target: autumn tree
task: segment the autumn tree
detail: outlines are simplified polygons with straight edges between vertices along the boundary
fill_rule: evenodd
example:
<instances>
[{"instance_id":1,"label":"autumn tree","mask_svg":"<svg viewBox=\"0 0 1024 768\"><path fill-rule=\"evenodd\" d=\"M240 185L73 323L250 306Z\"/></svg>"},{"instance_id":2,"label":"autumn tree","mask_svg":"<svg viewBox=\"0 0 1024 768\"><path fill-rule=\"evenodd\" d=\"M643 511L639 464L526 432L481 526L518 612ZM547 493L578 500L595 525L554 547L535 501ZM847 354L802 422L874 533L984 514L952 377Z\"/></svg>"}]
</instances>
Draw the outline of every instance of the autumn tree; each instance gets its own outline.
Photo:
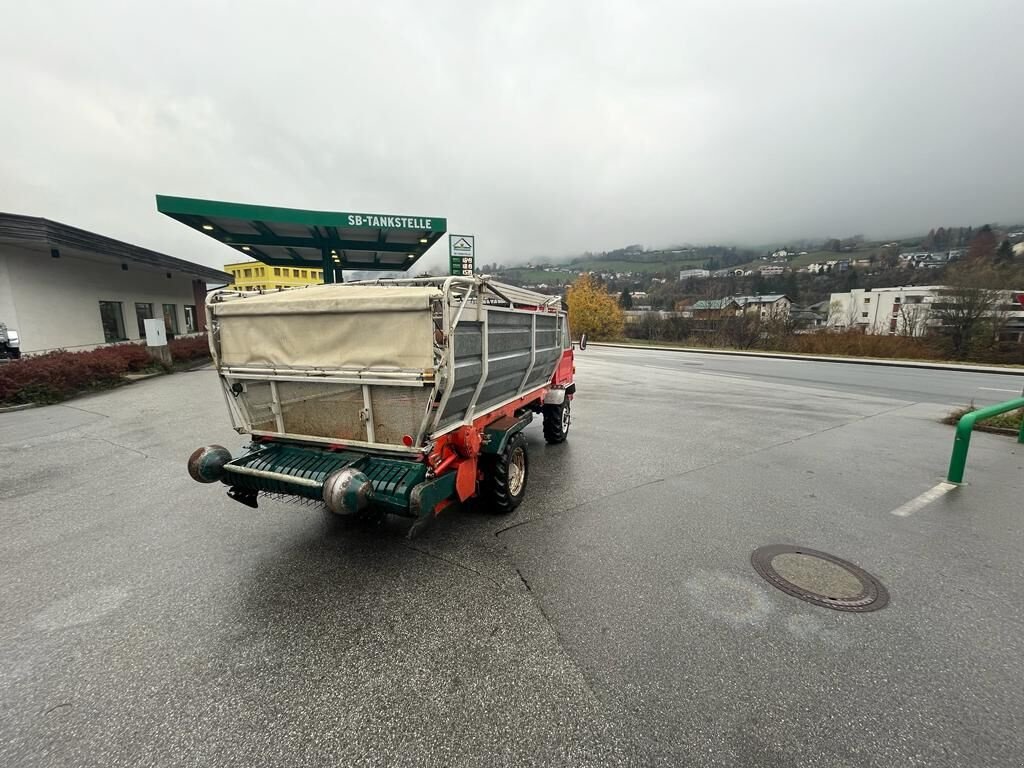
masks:
<instances>
[{"instance_id":1,"label":"autumn tree","mask_svg":"<svg viewBox=\"0 0 1024 768\"><path fill-rule=\"evenodd\" d=\"M567 296L570 326L574 334L578 336L585 334L592 340L603 340L619 338L623 335L624 323L624 315L615 297L607 292L602 284L589 273L582 273L569 289Z\"/></svg>"},{"instance_id":2,"label":"autumn tree","mask_svg":"<svg viewBox=\"0 0 1024 768\"><path fill-rule=\"evenodd\" d=\"M986 261L990 260L995 256L997 248L997 239L989 225L984 225L970 241L968 252L968 257L973 261Z\"/></svg>"}]
</instances>

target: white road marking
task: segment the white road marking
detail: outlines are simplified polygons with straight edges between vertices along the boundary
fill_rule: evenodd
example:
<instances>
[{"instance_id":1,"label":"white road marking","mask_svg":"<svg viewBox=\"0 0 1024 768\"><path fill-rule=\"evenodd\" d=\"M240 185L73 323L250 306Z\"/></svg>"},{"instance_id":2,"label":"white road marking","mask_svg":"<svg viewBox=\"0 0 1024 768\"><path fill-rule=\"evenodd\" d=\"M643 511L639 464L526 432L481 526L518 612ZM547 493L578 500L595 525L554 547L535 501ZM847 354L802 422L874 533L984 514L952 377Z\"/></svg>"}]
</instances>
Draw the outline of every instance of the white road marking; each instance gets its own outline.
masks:
<instances>
[{"instance_id":1,"label":"white road marking","mask_svg":"<svg viewBox=\"0 0 1024 768\"><path fill-rule=\"evenodd\" d=\"M943 481L935 486L899 507L891 511L891 514L898 516L908 516L940 498L950 491L959 487L957 484Z\"/></svg>"},{"instance_id":2,"label":"white road marking","mask_svg":"<svg viewBox=\"0 0 1024 768\"><path fill-rule=\"evenodd\" d=\"M1018 393L1018 390L1014 389L991 388L989 387L978 387L979 390L993 391L1000 392L1014 393Z\"/></svg>"}]
</instances>

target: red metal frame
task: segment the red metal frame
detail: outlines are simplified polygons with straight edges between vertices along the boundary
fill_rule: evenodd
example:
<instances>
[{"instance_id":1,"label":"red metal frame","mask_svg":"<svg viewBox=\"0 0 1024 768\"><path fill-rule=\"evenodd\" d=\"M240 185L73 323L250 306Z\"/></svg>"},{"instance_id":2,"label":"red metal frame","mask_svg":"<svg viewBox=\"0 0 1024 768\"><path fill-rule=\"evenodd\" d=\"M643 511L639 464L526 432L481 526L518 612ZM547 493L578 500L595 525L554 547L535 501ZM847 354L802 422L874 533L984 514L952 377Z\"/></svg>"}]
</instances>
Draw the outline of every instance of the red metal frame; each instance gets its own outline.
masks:
<instances>
[{"instance_id":1,"label":"red metal frame","mask_svg":"<svg viewBox=\"0 0 1024 768\"><path fill-rule=\"evenodd\" d=\"M513 417L519 412L528 409L536 411L541 410L546 395L551 388L563 388L572 384L575 371L573 350L571 346L564 350L549 387L537 390L498 409L487 413L474 420L470 425L463 426L436 439L429 453L424 456L424 461L433 468L437 477L452 471L460 472L456 482L456 489L460 502L476 495L479 476L478 463L486 427L504 418ZM435 515L448 505L442 503L435 511ZM566 398L571 400L573 395L567 393Z\"/></svg>"}]
</instances>

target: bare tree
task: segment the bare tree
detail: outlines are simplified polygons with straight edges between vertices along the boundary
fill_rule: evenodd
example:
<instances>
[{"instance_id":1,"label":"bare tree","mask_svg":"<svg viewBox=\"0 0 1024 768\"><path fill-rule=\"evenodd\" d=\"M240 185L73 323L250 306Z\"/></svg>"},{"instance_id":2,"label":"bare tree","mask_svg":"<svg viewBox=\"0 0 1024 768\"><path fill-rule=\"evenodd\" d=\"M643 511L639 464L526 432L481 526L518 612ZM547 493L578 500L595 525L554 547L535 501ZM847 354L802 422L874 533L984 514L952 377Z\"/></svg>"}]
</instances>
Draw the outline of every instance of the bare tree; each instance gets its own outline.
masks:
<instances>
[{"instance_id":1,"label":"bare tree","mask_svg":"<svg viewBox=\"0 0 1024 768\"><path fill-rule=\"evenodd\" d=\"M858 322L861 318L861 306L856 302L851 294L849 302L845 307L844 315L846 330L852 330L857 328Z\"/></svg>"},{"instance_id":2,"label":"bare tree","mask_svg":"<svg viewBox=\"0 0 1024 768\"><path fill-rule=\"evenodd\" d=\"M1000 276L995 269L963 265L949 270L947 284L931 307L931 313L939 323L940 331L948 338L951 355L956 359L966 359L973 344L984 334L992 334L992 321L1001 303L1001 291L991 286L1000 284Z\"/></svg>"},{"instance_id":3,"label":"bare tree","mask_svg":"<svg viewBox=\"0 0 1024 768\"><path fill-rule=\"evenodd\" d=\"M826 324L826 328L837 330L845 325L845 309L842 301L838 299L830 301Z\"/></svg>"},{"instance_id":4,"label":"bare tree","mask_svg":"<svg viewBox=\"0 0 1024 768\"><path fill-rule=\"evenodd\" d=\"M925 336L928 328L929 312L929 305L904 302L900 306L897 317L896 334L900 336L915 337Z\"/></svg>"}]
</instances>

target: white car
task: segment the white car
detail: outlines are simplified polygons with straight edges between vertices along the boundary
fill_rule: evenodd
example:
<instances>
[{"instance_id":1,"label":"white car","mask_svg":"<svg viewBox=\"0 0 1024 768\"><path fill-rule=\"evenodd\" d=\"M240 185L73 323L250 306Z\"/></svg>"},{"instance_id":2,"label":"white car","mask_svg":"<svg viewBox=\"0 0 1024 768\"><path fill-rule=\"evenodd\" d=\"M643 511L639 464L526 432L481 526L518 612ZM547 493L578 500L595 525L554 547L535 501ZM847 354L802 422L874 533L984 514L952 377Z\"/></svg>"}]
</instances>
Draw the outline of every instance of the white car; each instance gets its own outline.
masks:
<instances>
[{"instance_id":1,"label":"white car","mask_svg":"<svg viewBox=\"0 0 1024 768\"><path fill-rule=\"evenodd\" d=\"M0 359L19 359L21 354L20 345L20 338L18 332L12 329L7 328L6 324L0 323Z\"/></svg>"}]
</instances>

